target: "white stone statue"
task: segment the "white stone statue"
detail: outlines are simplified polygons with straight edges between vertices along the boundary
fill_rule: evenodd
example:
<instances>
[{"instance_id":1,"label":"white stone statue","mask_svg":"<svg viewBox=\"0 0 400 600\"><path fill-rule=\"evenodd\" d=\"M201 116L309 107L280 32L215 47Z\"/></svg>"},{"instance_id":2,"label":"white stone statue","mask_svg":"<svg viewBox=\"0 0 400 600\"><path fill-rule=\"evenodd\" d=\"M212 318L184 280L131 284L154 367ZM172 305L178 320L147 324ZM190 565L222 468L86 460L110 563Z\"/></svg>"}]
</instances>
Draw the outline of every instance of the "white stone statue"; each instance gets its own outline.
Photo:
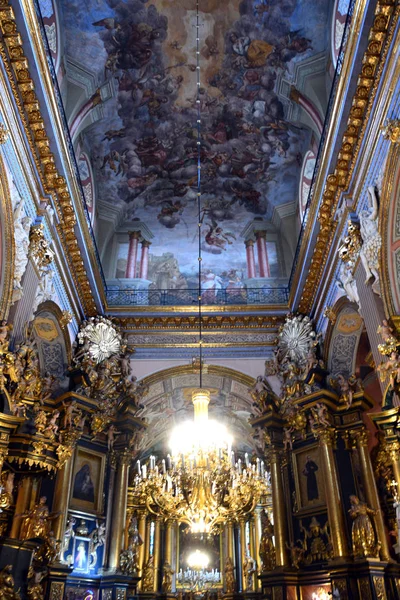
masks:
<instances>
[{"instance_id":1,"label":"white stone statue","mask_svg":"<svg viewBox=\"0 0 400 600\"><path fill-rule=\"evenodd\" d=\"M14 303L22 297L23 293L21 283L22 278L25 272L28 261L29 243L29 233L32 221L30 217L26 216L23 208L24 204L22 200L15 206L13 214L15 250L14 269L13 292L12 302Z\"/></svg>"},{"instance_id":2,"label":"white stone statue","mask_svg":"<svg viewBox=\"0 0 400 600\"><path fill-rule=\"evenodd\" d=\"M49 268L42 273L42 276L39 282L34 301L32 306L32 310L30 320L32 320L35 313L39 305L44 302L48 300L52 300L56 294L56 292L53 280L54 276L54 271Z\"/></svg>"},{"instance_id":3,"label":"white stone statue","mask_svg":"<svg viewBox=\"0 0 400 600\"><path fill-rule=\"evenodd\" d=\"M352 267L350 263L341 262L338 281L338 286L343 289L346 295L351 302L355 302L360 307L360 301L357 288L356 282L352 272Z\"/></svg>"},{"instance_id":4,"label":"white stone statue","mask_svg":"<svg viewBox=\"0 0 400 600\"><path fill-rule=\"evenodd\" d=\"M360 230L363 242L360 253L360 257L366 273L366 285L373 277L375 280L372 286L374 292L380 295L379 274L379 256L382 242L379 230L379 222L378 218L379 212L378 202L374 186L368 187L368 194L370 202L370 207L360 212L359 216L360 222Z\"/></svg>"}]
</instances>

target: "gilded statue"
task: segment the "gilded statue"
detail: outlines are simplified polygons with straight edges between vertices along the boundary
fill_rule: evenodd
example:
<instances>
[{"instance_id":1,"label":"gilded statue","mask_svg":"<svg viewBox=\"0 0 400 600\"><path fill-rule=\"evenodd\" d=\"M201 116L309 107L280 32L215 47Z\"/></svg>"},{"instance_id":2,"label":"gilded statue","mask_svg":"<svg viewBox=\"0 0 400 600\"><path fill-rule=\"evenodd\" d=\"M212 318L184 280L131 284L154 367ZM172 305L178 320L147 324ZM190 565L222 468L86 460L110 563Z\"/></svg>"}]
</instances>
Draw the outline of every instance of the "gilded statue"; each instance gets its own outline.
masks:
<instances>
[{"instance_id":1,"label":"gilded statue","mask_svg":"<svg viewBox=\"0 0 400 600\"><path fill-rule=\"evenodd\" d=\"M153 591L154 587L154 555L152 555L147 562L143 570L142 583L142 592L148 592Z\"/></svg>"},{"instance_id":2,"label":"gilded statue","mask_svg":"<svg viewBox=\"0 0 400 600\"><path fill-rule=\"evenodd\" d=\"M375 515L377 512L369 508L365 502L360 501L358 497L353 494L350 498L351 507L349 510L349 514L353 521L352 530L352 543L353 553L356 558L373 557L377 557L379 552L379 545L377 544L374 529L370 517Z\"/></svg>"},{"instance_id":3,"label":"gilded statue","mask_svg":"<svg viewBox=\"0 0 400 600\"><path fill-rule=\"evenodd\" d=\"M172 590L172 579L175 572L172 568L169 562L165 561L163 569L162 591L166 593L170 593Z\"/></svg>"},{"instance_id":4,"label":"gilded statue","mask_svg":"<svg viewBox=\"0 0 400 600\"><path fill-rule=\"evenodd\" d=\"M261 414L263 414L268 407L267 401L270 388L268 383L266 377L259 375L256 380L252 387L248 388L248 391L253 401L253 406L255 410Z\"/></svg>"},{"instance_id":5,"label":"gilded statue","mask_svg":"<svg viewBox=\"0 0 400 600\"><path fill-rule=\"evenodd\" d=\"M7 472L3 472L1 476L1 485L0 490L1 488L0 499L0 509L4 510L13 504L13 494L15 473L11 471Z\"/></svg>"},{"instance_id":6,"label":"gilded statue","mask_svg":"<svg viewBox=\"0 0 400 600\"><path fill-rule=\"evenodd\" d=\"M332 546L330 540L328 522L322 527L318 520L313 516L307 530L303 525L302 520L300 520L300 531L302 531L304 538L303 543L303 547L305 551L305 560L306 564L310 564L316 562L329 559L332 555Z\"/></svg>"},{"instance_id":7,"label":"gilded statue","mask_svg":"<svg viewBox=\"0 0 400 600\"><path fill-rule=\"evenodd\" d=\"M316 427L320 426L324 428L331 427L331 424L329 420L329 416L327 407L322 403L316 403L315 407L311 407L310 424L312 427Z\"/></svg>"},{"instance_id":8,"label":"gilded statue","mask_svg":"<svg viewBox=\"0 0 400 600\"><path fill-rule=\"evenodd\" d=\"M362 387L361 382L354 374L347 378L342 374L338 374L336 378L331 378L329 382L332 386L336 388L340 394L340 400L346 407L348 410L351 406L353 401L354 394L358 391L362 391Z\"/></svg>"},{"instance_id":9,"label":"gilded statue","mask_svg":"<svg viewBox=\"0 0 400 600\"><path fill-rule=\"evenodd\" d=\"M292 567L296 569L300 569L300 563L303 561L306 550L303 545L299 546L291 542L290 545L286 542L286 546L289 551L291 562ZM302 544L301 539L296 542Z\"/></svg>"},{"instance_id":10,"label":"gilded statue","mask_svg":"<svg viewBox=\"0 0 400 600\"><path fill-rule=\"evenodd\" d=\"M273 543L274 529L273 525L270 520L269 516L266 512L262 519L262 533L260 543L259 553L262 564L262 571L270 571L274 569L276 564L276 557L275 548Z\"/></svg>"},{"instance_id":11,"label":"gilded statue","mask_svg":"<svg viewBox=\"0 0 400 600\"><path fill-rule=\"evenodd\" d=\"M383 343L378 345L378 349L381 354L388 356L393 352L396 351L399 344L394 334L394 330L385 318L377 329L377 333L381 336Z\"/></svg>"},{"instance_id":12,"label":"gilded statue","mask_svg":"<svg viewBox=\"0 0 400 600\"><path fill-rule=\"evenodd\" d=\"M224 569L225 579L226 593L229 594L233 594L235 591L235 585L234 566L232 558L228 556L226 559L225 564L225 571Z\"/></svg>"},{"instance_id":13,"label":"gilded statue","mask_svg":"<svg viewBox=\"0 0 400 600\"><path fill-rule=\"evenodd\" d=\"M38 504L28 512L24 513L23 518L20 535L20 540L27 540L37 538L46 539L49 533L49 510L46 504L47 499L44 495L40 499Z\"/></svg>"},{"instance_id":14,"label":"gilded statue","mask_svg":"<svg viewBox=\"0 0 400 600\"><path fill-rule=\"evenodd\" d=\"M377 368L378 373L379 371L381 381L384 381L389 376L389 384L391 389L395 390L398 388L398 384L400 384L400 357L397 351L393 351L386 362L382 362Z\"/></svg>"},{"instance_id":15,"label":"gilded statue","mask_svg":"<svg viewBox=\"0 0 400 600\"><path fill-rule=\"evenodd\" d=\"M35 570L31 565L28 572L28 580L27 595L29 600L44 600L44 592L42 582L47 573L46 569Z\"/></svg>"},{"instance_id":16,"label":"gilded statue","mask_svg":"<svg viewBox=\"0 0 400 600\"><path fill-rule=\"evenodd\" d=\"M256 561L248 554L246 554L243 565L243 570L245 581L246 591L253 591L253 575L257 570L256 565Z\"/></svg>"},{"instance_id":17,"label":"gilded statue","mask_svg":"<svg viewBox=\"0 0 400 600\"><path fill-rule=\"evenodd\" d=\"M20 592L14 591L15 585L14 579L12 575L12 565L6 565L0 573L0 600L21 600Z\"/></svg>"}]
</instances>

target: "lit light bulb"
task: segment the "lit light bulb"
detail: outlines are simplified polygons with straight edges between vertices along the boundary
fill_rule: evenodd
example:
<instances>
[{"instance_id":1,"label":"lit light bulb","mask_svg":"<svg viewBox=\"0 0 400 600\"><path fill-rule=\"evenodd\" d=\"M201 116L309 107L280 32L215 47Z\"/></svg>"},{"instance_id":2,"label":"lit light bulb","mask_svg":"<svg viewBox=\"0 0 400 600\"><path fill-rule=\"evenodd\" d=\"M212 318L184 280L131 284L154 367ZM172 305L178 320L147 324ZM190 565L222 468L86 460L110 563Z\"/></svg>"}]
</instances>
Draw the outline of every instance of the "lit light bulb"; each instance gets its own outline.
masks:
<instances>
[{"instance_id":1,"label":"lit light bulb","mask_svg":"<svg viewBox=\"0 0 400 600\"><path fill-rule=\"evenodd\" d=\"M198 570L202 570L207 568L209 564L209 558L207 554L206 555L202 550L197 549L189 555L188 560L188 566L193 569Z\"/></svg>"}]
</instances>

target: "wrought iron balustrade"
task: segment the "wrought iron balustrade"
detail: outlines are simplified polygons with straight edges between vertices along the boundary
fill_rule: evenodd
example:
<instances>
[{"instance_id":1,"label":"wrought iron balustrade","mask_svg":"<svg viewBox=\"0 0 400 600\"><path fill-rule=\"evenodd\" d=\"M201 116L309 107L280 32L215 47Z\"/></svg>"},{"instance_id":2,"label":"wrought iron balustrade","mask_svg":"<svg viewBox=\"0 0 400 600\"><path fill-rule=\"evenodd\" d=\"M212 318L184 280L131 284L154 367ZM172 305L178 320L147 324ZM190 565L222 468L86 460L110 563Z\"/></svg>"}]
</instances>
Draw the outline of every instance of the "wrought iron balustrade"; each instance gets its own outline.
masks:
<instances>
[{"instance_id":1,"label":"wrought iron balustrade","mask_svg":"<svg viewBox=\"0 0 400 600\"><path fill-rule=\"evenodd\" d=\"M147 290L107 287L107 302L109 306L186 306L198 306L199 289L151 289ZM206 289L201 291L202 305L267 305L284 304L288 302L288 287L267 287L265 288L240 288L212 290Z\"/></svg>"}]
</instances>

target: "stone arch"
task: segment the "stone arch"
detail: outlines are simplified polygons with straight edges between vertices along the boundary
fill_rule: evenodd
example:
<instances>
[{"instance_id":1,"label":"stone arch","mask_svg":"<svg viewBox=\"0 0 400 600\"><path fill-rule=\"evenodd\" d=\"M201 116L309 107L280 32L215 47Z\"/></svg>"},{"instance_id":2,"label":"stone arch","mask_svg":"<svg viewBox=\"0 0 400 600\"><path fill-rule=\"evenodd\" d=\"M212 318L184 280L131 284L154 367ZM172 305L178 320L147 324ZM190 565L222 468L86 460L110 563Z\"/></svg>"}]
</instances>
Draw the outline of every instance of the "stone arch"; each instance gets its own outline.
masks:
<instances>
[{"instance_id":1,"label":"stone arch","mask_svg":"<svg viewBox=\"0 0 400 600\"><path fill-rule=\"evenodd\" d=\"M177 424L192 418L191 391L199 386L199 373L195 371L192 365L185 365L159 371L144 378L143 383L149 386L149 394L143 399L144 408L141 416L145 418L148 425L143 451L146 452L153 449L165 451L167 433ZM241 451L251 451L256 447L252 438L252 429L248 421L251 412L252 400L247 389L252 386L255 380L249 376L229 368L213 365L206 365L202 378L202 386L211 391L211 400L209 408L210 419L223 419L235 440L243 440L240 447Z\"/></svg>"},{"instance_id":2,"label":"stone arch","mask_svg":"<svg viewBox=\"0 0 400 600\"><path fill-rule=\"evenodd\" d=\"M388 156L382 186L382 192L380 200L380 215L379 220L382 239L381 260L381 289L386 315L390 317L394 317L400 314L400 144L392 144Z\"/></svg>"},{"instance_id":3,"label":"stone arch","mask_svg":"<svg viewBox=\"0 0 400 600\"><path fill-rule=\"evenodd\" d=\"M61 382L65 377L66 368L70 361L71 357L71 344L68 332L60 326L62 312L58 305L51 301L47 301L38 306L32 326L34 336L38 346L40 365L42 374L49 372Z\"/></svg>"},{"instance_id":4,"label":"stone arch","mask_svg":"<svg viewBox=\"0 0 400 600\"><path fill-rule=\"evenodd\" d=\"M13 210L11 196L4 162L0 155L0 318L7 318L12 299L12 293L14 274L14 268L15 248L13 224Z\"/></svg>"}]
</instances>

